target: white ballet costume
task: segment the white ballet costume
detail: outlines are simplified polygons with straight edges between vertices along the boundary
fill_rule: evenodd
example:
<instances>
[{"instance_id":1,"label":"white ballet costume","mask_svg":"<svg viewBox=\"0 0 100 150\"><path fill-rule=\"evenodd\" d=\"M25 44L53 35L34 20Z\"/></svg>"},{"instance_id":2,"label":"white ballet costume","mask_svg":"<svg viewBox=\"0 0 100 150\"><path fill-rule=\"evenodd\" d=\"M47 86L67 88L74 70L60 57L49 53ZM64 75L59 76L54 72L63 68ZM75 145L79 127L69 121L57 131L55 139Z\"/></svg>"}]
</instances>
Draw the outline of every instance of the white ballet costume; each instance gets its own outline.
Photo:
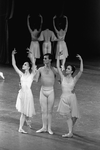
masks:
<instances>
[{"instance_id":1,"label":"white ballet costume","mask_svg":"<svg viewBox=\"0 0 100 150\"><path fill-rule=\"evenodd\" d=\"M47 53L51 53L51 42L49 40L48 42L44 42L43 45L43 55Z\"/></svg>"},{"instance_id":2,"label":"white ballet costume","mask_svg":"<svg viewBox=\"0 0 100 150\"><path fill-rule=\"evenodd\" d=\"M27 116L28 117L33 117L31 116L35 115L34 100L31 88L32 83L34 75L32 74L30 74L27 76L23 74L20 79L21 85L21 89L19 91L17 98L16 104L16 108L18 111L19 112L20 112Z\"/></svg>"},{"instance_id":3,"label":"white ballet costume","mask_svg":"<svg viewBox=\"0 0 100 150\"><path fill-rule=\"evenodd\" d=\"M61 60L68 57L68 49L65 41L63 40L59 40L57 44L56 58L56 60L58 55L60 52L60 60Z\"/></svg>"},{"instance_id":4,"label":"white ballet costume","mask_svg":"<svg viewBox=\"0 0 100 150\"><path fill-rule=\"evenodd\" d=\"M30 46L30 51L31 51L33 56L35 57L33 58L40 58L40 49L39 42L37 41L32 40Z\"/></svg>"},{"instance_id":5,"label":"white ballet costume","mask_svg":"<svg viewBox=\"0 0 100 150\"><path fill-rule=\"evenodd\" d=\"M57 112L58 112L62 115L67 116L69 119L69 117L73 117L80 118L80 116L78 106L76 95L77 94L73 93L72 92L74 88L75 82L75 78L71 78L70 80L67 80L66 77L63 76L62 85L62 91L64 91L64 93L62 93L60 101L58 107Z\"/></svg>"}]
</instances>

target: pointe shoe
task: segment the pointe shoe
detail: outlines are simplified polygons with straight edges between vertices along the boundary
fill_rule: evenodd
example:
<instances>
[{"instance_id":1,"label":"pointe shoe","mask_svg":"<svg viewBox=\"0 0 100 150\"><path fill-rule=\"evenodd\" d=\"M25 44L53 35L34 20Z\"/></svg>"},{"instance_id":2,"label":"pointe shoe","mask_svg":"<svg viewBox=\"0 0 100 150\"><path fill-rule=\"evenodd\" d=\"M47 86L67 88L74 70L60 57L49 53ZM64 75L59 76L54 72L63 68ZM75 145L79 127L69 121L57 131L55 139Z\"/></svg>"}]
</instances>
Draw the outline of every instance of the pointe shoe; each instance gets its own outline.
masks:
<instances>
[{"instance_id":1,"label":"pointe shoe","mask_svg":"<svg viewBox=\"0 0 100 150\"><path fill-rule=\"evenodd\" d=\"M70 138L74 136L73 135L72 133L70 133L62 135L62 137L66 138Z\"/></svg>"},{"instance_id":2,"label":"pointe shoe","mask_svg":"<svg viewBox=\"0 0 100 150\"><path fill-rule=\"evenodd\" d=\"M53 135L53 131L49 129L48 132L50 135Z\"/></svg>"},{"instance_id":3,"label":"pointe shoe","mask_svg":"<svg viewBox=\"0 0 100 150\"><path fill-rule=\"evenodd\" d=\"M22 129L19 129L18 132L26 134L28 133Z\"/></svg>"},{"instance_id":4,"label":"pointe shoe","mask_svg":"<svg viewBox=\"0 0 100 150\"><path fill-rule=\"evenodd\" d=\"M40 133L48 131L44 128L42 128L38 130L37 129L36 133Z\"/></svg>"}]
</instances>

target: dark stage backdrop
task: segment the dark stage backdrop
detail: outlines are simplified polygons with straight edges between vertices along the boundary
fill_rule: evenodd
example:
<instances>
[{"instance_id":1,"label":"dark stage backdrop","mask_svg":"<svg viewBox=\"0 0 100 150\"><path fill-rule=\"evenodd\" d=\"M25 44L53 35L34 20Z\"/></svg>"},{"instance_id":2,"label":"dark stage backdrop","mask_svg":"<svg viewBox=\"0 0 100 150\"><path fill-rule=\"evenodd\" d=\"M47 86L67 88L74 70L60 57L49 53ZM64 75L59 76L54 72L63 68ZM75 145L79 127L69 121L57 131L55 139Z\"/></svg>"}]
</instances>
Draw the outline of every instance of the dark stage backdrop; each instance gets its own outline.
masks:
<instances>
[{"instance_id":1,"label":"dark stage backdrop","mask_svg":"<svg viewBox=\"0 0 100 150\"><path fill-rule=\"evenodd\" d=\"M68 47L69 55L70 57L74 57L78 52L85 59L89 58L93 58L95 55L95 58L100 56L100 0L75 0L55 1L54 3L50 1L45 2L41 1L41 2L37 0L36 2L32 0L20 1L16 0L0 0L0 62L3 63L11 63L11 53L14 47L15 47L18 52L17 56L17 60L20 64L21 63L26 59L26 48L29 47L31 39L30 34L27 27L27 16L29 13L31 17L30 21L32 29L34 24L38 29L40 21L38 17L40 13L43 17L43 25L42 30L44 30L48 28L53 31L55 31L54 30L52 22L53 15L57 15L58 18L62 13L68 17L68 30L65 39Z\"/></svg>"}]
</instances>

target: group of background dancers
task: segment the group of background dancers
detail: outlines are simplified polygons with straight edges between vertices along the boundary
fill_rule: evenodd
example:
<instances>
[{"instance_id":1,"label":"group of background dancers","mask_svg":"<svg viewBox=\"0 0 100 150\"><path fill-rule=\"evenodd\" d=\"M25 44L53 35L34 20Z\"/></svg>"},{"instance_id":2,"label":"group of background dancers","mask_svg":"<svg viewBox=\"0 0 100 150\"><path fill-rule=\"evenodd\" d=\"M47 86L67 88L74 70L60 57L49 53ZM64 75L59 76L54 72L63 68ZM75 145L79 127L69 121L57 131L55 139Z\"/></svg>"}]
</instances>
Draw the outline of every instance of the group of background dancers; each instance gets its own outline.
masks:
<instances>
[{"instance_id":1,"label":"group of background dancers","mask_svg":"<svg viewBox=\"0 0 100 150\"><path fill-rule=\"evenodd\" d=\"M32 93L31 86L33 82L41 82L40 96L39 99L41 108L42 116L42 124L43 124L42 128L36 131L36 133L47 132L52 135L53 133L52 128L51 130L52 116L53 108L55 100L54 86L57 74L59 74L61 79L61 88L62 92L58 106L57 110L67 121L69 132L66 134L62 135L62 137L72 137L73 135L73 128L76 121L80 116L79 113L78 105L76 96L74 92L75 85L78 80L80 77L83 71L83 61L80 55L75 56L80 60L80 68L78 73L74 77L75 67L71 65L69 65L65 67L65 63L66 59L68 56L68 51L66 43L64 40L68 27L68 20L66 16L62 17L66 19L66 25L64 31L63 29L57 30L55 23L56 15L53 19L53 23L57 36L52 31L48 29L41 31L43 20L42 16L40 14L41 20L40 30L34 29L33 31L30 27L30 25L29 20L30 16L27 17L27 23L31 36L31 40L30 47L26 50L28 50L28 56L31 62L31 67L29 62L25 62L22 67L23 71L22 71L17 67L15 57L16 52L15 48L12 52L12 64L15 70L18 74L20 78L20 89L18 93L16 104L16 108L21 114L20 118L20 122L18 131L21 133L27 133L23 128L25 122L26 120L27 126L28 124L31 129L30 117L31 119L36 113L34 105L34 98ZM41 57L40 56L40 52L39 41L43 41L42 52L43 50L43 60L44 66L40 67L41 68L36 69L36 59ZM51 52L52 48L51 41L57 41L56 52L55 58L57 59L56 67L52 67L52 56ZM61 61L61 66L60 63L60 59Z\"/></svg>"},{"instance_id":2,"label":"group of background dancers","mask_svg":"<svg viewBox=\"0 0 100 150\"><path fill-rule=\"evenodd\" d=\"M36 29L32 30L30 26L29 20L30 16L28 14L27 20L27 24L29 31L31 35L31 41L30 48L27 50L30 50L32 53L35 60L38 58L40 58L40 47L39 42L41 41L43 42L42 49L43 55L47 53L52 53L52 46L51 42L57 41L56 52L55 57L57 60L58 52L62 53L60 57L62 70L64 70L64 66L66 59L68 56L68 50L65 40L66 33L68 28L68 20L66 16L63 16L63 17L65 20L65 27L63 30L62 28L58 30L55 25L55 22L56 16L53 17L53 25L56 33L56 37L54 33L54 32L48 29L41 31L43 22L43 19L41 15L40 14L41 20L40 26L39 30Z\"/></svg>"}]
</instances>

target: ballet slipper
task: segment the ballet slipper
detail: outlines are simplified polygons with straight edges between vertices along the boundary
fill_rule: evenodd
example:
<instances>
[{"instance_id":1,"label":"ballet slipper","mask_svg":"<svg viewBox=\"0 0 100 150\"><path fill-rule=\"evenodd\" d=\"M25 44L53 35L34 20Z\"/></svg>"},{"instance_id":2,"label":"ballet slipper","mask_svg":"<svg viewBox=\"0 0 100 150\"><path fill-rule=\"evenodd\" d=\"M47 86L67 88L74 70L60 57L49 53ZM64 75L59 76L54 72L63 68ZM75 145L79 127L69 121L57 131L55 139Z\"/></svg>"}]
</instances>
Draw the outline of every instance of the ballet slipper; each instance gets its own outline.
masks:
<instances>
[{"instance_id":1,"label":"ballet slipper","mask_svg":"<svg viewBox=\"0 0 100 150\"><path fill-rule=\"evenodd\" d=\"M18 132L26 134L28 133L22 129L19 129Z\"/></svg>"},{"instance_id":2,"label":"ballet slipper","mask_svg":"<svg viewBox=\"0 0 100 150\"><path fill-rule=\"evenodd\" d=\"M53 131L50 129L49 128L48 133L51 135L53 135Z\"/></svg>"},{"instance_id":3,"label":"ballet slipper","mask_svg":"<svg viewBox=\"0 0 100 150\"><path fill-rule=\"evenodd\" d=\"M73 135L72 133L70 133L62 135L62 137L66 138L70 138L74 136Z\"/></svg>"},{"instance_id":4,"label":"ballet slipper","mask_svg":"<svg viewBox=\"0 0 100 150\"><path fill-rule=\"evenodd\" d=\"M38 130L37 129L36 133L40 133L48 131L44 128L42 128Z\"/></svg>"}]
</instances>

